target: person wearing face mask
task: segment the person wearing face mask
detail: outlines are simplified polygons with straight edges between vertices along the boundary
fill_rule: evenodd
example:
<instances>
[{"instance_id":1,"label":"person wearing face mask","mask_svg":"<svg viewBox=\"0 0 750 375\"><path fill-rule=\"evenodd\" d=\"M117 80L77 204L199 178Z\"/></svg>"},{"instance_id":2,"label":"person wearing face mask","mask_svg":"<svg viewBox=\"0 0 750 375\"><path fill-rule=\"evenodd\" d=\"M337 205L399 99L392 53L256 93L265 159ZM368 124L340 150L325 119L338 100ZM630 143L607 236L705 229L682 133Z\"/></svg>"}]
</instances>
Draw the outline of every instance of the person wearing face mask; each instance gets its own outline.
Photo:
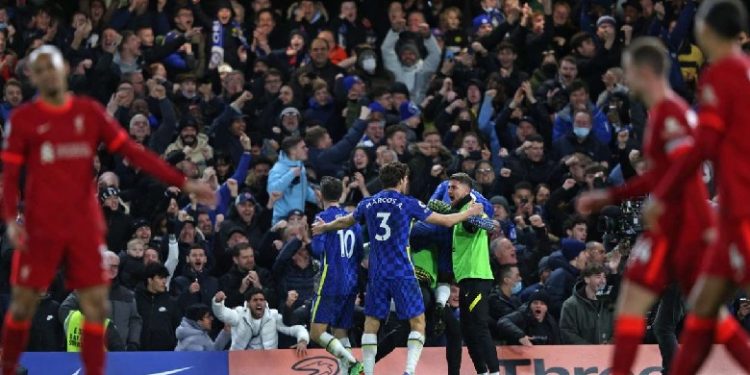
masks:
<instances>
[{"instance_id":1,"label":"person wearing face mask","mask_svg":"<svg viewBox=\"0 0 750 375\"><path fill-rule=\"evenodd\" d=\"M385 69L379 56L376 50L372 49L369 45L360 45L355 50L357 54L353 73L361 78L368 88L381 87L390 87L394 80L393 73Z\"/></svg>"},{"instance_id":2,"label":"person wearing face mask","mask_svg":"<svg viewBox=\"0 0 750 375\"><path fill-rule=\"evenodd\" d=\"M602 298L602 293L607 284L605 269L599 265L591 265L582 272L583 280L578 282L574 289L573 295L564 302L561 315L560 326L563 344L587 345L611 344L613 329L613 305L607 298Z\"/></svg>"},{"instance_id":3,"label":"person wearing face mask","mask_svg":"<svg viewBox=\"0 0 750 375\"><path fill-rule=\"evenodd\" d=\"M522 279L517 265L513 264L506 264L499 267L498 276L496 280L499 280L499 285L497 285L489 296L489 314L493 322L505 316L517 310L521 305L520 299L515 295L523 289Z\"/></svg>"},{"instance_id":4,"label":"person wearing face mask","mask_svg":"<svg viewBox=\"0 0 750 375\"><path fill-rule=\"evenodd\" d=\"M591 113L586 110L578 110L574 113L573 120L573 128L563 137L557 140L553 144L553 160L560 160L564 157L576 153L580 153L590 157L595 161L601 163L606 166L611 158L611 153L608 147L596 138L592 132L593 120Z\"/></svg>"}]
</instances>

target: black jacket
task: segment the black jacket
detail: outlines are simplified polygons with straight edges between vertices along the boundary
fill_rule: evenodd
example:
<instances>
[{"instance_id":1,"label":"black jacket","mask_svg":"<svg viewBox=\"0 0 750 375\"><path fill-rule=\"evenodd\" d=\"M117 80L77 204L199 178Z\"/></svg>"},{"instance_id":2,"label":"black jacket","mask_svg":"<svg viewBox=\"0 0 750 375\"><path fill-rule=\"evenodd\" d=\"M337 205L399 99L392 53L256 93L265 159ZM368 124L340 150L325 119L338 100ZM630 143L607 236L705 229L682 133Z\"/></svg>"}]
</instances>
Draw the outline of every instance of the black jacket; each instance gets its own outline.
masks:
<instances>
[{"instance_id":1,"label":"black jacket","mask_svg":"<svg viewBox=\"0 0 750 375\"><path fill-rule=\"evenodd\" d=\"M495 287L489 296L489 310L492 321L496 321L503 317L516 311L521 305L521 303L517 296L506 297L502 292L499 287Z\"/></svg>"},{"instance_id":2,"label":"black jacket","mask_svg":"<svg viewBox=\"0 0 750 375\"><path fill-rule=\"evenodd\" d=\"M176 277L173 281L171 292L178 297L178 303L182 309L187 309L189 305L200 303L211 306L212 300L219 288L219 284L218 280L206 271L199 273L196 272L189 267L186 267L181 276ZM200 290L196 293L190 293L189 289L191 284L197 280L200 286Z\"/></svg>"},{"instance_id":3,"label":"black jacket","mask_svg":"<svg viewBox=\"0 0 750 375\"><path fill-rule=\"evenodd\" d=\"M127 214L123 212L121 208L116 211L112 211L108 208L104 208L104 214L107 227L106 243L108 248L114 252L118 252L126 249L127 243L130 238L132 223L132 218Z\"/></svg>"},{"instance_id":4,"label":"black jacket","mask_svg":"<svg viewBox=\"0 0 750 375\"><path fill-rule=\"evenodd\" d=\"M57 316L57 312L60 304L48 296L45 296L40 302L32 321L27 350L31 352L61 351L65 351L65 336L62 325Z\"/></svg>"},{"instance_id":5,"label":"black jacket","mask_svg":"<svg viewBox=\"0 0 750 375\"><path fill-rule=\"evenodd\" d=\"M219 290L223 291L227 297L224 305L229 308L240 306L244 303L245 297L239 291L243 278L247 275L247 272L243 272L236 265L231 268L229 272L222 276L219 281ZM269 304L271 308L276 308L277 304L276 293L270 271L264 268L255 266L255 270L258 275Z\"/></svg>"},{"instance_id":6,"label":"black jacket","mask_svg":"<svg viewBox=\"0 0 750 375\"><path fill-rule=\"evenodd\" d=\"M498 320L496 327L498 337L510 345L517 345L522 337L528 336L534 345L558 345L561 343L559 326L555 318L548 313L542 322L537 321L528 305L524 305L518 310Z\"/></svg>"},{"instance_id":7,"label":"black jacket","mask_svg":"<svg viewBox=\"0 0 750 375\"><path fill-rule=\"evenodd\" d=\"M166 292L157 294L152 294L143 286L139 286L136 290L136 302L139 314L142 318L141 344L140 349L146 351L173 351L177 343L175 332L181 321L182 317L182 313L177 303Z\"/></svg>"}]
</instances>

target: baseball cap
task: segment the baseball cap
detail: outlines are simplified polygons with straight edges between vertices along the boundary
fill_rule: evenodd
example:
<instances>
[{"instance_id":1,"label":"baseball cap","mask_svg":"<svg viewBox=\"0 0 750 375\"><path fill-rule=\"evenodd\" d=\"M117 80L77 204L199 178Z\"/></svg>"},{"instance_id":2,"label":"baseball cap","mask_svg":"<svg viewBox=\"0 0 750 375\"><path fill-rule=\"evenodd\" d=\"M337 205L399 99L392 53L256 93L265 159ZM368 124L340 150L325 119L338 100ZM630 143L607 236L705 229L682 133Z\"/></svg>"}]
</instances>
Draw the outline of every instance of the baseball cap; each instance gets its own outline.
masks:
<instances>
[{"instance_id":1,"label":"baseball cap","mask_svg":"<svg viewBox=\"0 0 750 375\"><path fill-rule=\"evenodd\" d=\"M401 104L399 109L402 121L412 117L420 115L421 112L419 108L415 103L409 101Z\"/></svg>"},{"instance_id":2,"label":"baseball cap","mask_svg":"<svg viewBox=\"0 0 750 375\"><path fill-rule=\"evenodd\" d=\"M287 220L293 216L304 216L304 212L302 210L298 209L293 209L289 211L286 217Z\"/></svg>"},{"instance_id":3,"label":"baseball cap","mask_svg":"<svg viewBox=\"0 0 750 375\"><path fill-rule=\"evenodd\" d=\"M254 204L257 204L257 202L253 195L249 192L244 192L240 194L239 194L236 199L235 201L235 205L238 205L246 202L250 202Z\"/></svg>"},{"instance_id":4,"label":"baseball cap","mask_svg":"<svg viewBox=\"0 0 750 375\"><path fill-rule=\"evenodd\" d=\"M362 83L362 80L356 75L350 75L343 78L343 85L346 92L350 91L353 86L358 83Z\"/></svg>"}]
</instances>

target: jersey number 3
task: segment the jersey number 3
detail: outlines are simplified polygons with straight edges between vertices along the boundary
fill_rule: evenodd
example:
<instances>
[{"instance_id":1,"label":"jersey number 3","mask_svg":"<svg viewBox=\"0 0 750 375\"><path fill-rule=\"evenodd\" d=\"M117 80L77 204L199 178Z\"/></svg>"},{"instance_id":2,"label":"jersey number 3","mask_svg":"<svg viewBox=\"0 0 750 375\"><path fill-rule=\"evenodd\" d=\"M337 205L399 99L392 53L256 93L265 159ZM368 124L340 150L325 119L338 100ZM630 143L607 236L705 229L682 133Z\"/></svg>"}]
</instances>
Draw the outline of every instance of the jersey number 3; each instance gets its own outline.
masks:
<instances>
[{"instance_id":1,"label":"jersey number 3","mask_svg":"<svg viewBox=\"0 0 750 375\"><path fill-rule=\"evenodd\" d=\"M351 230L341 230L337 231L339 236L340 242L341 258L350 258L353 254L355 243L355 233Z\"/></svg>"},{"instance_id":2,"label":"jersey number 3","mask_svg":"<svg viewBox=\"0 0 750 375\"><path fill-rule=\"evenodd\" d=\"M386 212L377 212L376 217L380 219L380 223L379 227L384 230L384 234L376 234L374 238L378 241L386 241L390 238L391 234L391 229L388 224L388 220L391 214Z\"/></svg>"}]
</instances>

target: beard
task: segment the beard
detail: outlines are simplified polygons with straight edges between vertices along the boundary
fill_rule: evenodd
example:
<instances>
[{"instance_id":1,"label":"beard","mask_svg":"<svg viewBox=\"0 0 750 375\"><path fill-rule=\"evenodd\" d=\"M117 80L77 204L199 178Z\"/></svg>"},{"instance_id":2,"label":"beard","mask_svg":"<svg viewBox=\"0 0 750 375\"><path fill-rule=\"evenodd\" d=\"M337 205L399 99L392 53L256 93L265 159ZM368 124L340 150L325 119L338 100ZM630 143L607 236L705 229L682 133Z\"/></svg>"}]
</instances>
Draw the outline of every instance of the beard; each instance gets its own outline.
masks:
<instances>
[{"instance_id":1,"label":"beard","mask_svg":"<svg viewBox=\"0 0 750 375\"><path fill-rule=\"evenodd\" d=\"M197 138L193 136L185 136L187 137L182 137L182 142L184 145L192 147L196 145L197 141Z\"/></svg>"}]
</instances>

